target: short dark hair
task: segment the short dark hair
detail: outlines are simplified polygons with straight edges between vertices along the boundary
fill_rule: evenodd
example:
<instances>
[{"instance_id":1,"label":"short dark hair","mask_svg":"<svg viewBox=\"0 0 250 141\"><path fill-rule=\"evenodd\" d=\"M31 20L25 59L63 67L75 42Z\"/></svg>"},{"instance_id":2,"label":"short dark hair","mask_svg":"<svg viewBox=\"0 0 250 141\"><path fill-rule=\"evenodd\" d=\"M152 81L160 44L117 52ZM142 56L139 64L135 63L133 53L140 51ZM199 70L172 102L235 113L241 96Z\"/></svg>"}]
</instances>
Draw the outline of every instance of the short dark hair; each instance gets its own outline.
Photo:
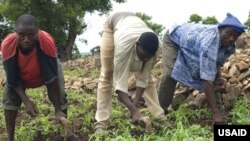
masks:
<instances>
[{"instance_id":1,"label":"short dark hair","mask_svg":"<svg viewBox=\"0 0 250 141\"><path fill-rule=\"evenodd\" d=\"M142 33L138 40L138 42L141 48L148 53L152 55L153 55L157 52L159 44L159 42L158 38L156 34L152 32L146 32Z\"/></svg>"},{"instance_id":2,"label":"short dark hair","mask_svg":"<svg viewBox=\"0 0 250 141\"><path fill-rule=\"evenodd\" d=\"M18 26L22 25L27 26L34 26L34 28L37 28L37 21L35 17L29 14L24 14L20 16L19 16L16 21L16 22L15 26L17 30Z\"/></svg>"}]
</instances>

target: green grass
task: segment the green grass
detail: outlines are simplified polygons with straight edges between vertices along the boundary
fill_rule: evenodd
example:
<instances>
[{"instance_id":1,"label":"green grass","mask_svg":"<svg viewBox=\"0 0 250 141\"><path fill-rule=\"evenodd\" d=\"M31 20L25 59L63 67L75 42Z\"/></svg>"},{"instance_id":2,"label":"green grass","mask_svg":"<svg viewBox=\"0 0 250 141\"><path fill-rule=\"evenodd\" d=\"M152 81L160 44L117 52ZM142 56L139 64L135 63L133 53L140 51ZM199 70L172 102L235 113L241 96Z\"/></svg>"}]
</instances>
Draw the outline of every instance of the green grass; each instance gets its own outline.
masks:
<instances>
[{"instance_id":1,"label":"green grass","mask_svg":"<svg viewBox=\"0 0 250 141\"><path fill-rule=\"evenodd\" d=\"M90 76L93 78L98 78L100 75L100 70L96 68L94 69L90 72Z\"/></svg>"},{"instance_id":2,"label":"green grass","mask_svg":"<svg viewBox=\"0 0 250 141\"><path fill-rule=\"evenodd\" d=\"M86 72L82 69L75 69L73 70L65 70L63 71L64 75L70 76L75 78L80 77L82 77L86 75Z\"/></svg>"},{"instance_id":3,"label":"green grass","mask_svg":"<svg viewBox=\"0 0 250 141\"><path fill-rule=\"evenodd\" d=\"M131 124L131 120L128 115L128 111L123 104L120 103L114 95L111 103L113 107L108 134L100 135L93 135L94 131L94 119L96 108L96 94L78 93L67 89L69 103L68 116L75 133L92 141L97 141L101 140L108 141L150 141L154 140L161 141L213 141L213 134L211 122L211 114L209 108L195 109L190 109L181 105L177 111L171 111L167 114L167 118L176 125L176 128L171 129L163 126L159 123L155 123L153 132L145 133L142 127ZM31 141L38 136L45 140L52 140L53 136L61 134L63 136L63 127L53 122L54 114L54 109L46 94L44 88L39 89L30 89L26 92L36 104L39 109L39 116L35 118L31 118L26 114L23 106L22 106L18 115L16 127L16 137L17 141ZM234 124L250 124L250 119L249 121L250 114L249 110L250 108L249 102L245 96L237 99L232 111L231 112L232 117L228 119L229 123ZM0 112L0 131L3 131L5 126L4 119L3 110L1 107ZM65 73L71 76L81 76L85 73L77 70L71 71L66 70ZM91 73L94 77L98 77L100 71L96 70ZM147 110L143 114L150 116ZM1 86L0 92L2 95L3 91ZM0 101L2 101L2 96L0 96ZM0 132L0 137L4 134Z\"/></svg>"},{"instance_id":4,"label":"green grass","mask_svg":"<svg viewBox=\"0 0 250 141\"><path fill-rule=\"evenodd\" d=\"M232 124L248 124L249 126L250 122L250 109L249 111L250 107L250 104L246 97L242 97L244 98L239 98L235 104L235 105L232 111Z\"/></svg>"},{"instance_id":5,"label":"green grass","mask_svg":"<svg viewBox=\"0 0 250 141\"><path fill-rule=\"evenodd\" d=\"M68 70L64 70L63 72L65 76L66 76L66 75L71 77L74 78L83 77L87 77L98 78L100 74L100 70L96 68L95 68L89 72L86 72L86 71L82 69Z\"/></svg>"}]
</instances>

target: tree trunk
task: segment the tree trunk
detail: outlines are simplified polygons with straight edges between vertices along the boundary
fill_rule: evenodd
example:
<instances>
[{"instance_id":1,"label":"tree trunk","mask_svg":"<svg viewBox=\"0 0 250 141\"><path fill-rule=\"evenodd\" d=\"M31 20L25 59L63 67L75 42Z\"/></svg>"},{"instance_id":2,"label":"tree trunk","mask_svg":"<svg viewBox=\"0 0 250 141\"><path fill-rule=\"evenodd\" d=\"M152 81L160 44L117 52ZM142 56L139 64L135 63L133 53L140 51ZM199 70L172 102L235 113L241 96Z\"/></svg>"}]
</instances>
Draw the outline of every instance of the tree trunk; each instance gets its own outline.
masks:
<instances>
[{"instance_id":1,"label":"tree trunk","mask_svg":"<svg viewBox=\"0 0 250 141\"><path fill-rule=\"evenodd\" d=\"M67 61L66 54L66 49L62 47L64 46L60 44L57 44L57 48L58 56L60 60L60 61L65 62L63 61Z\"/></svg>"},{"instance_id":2,"label":"tree trunk","mask_svg":"<svg viewBox=\"0 0 250 141\"><path fill-rule=\"evenodd\" d=\"M66 46L66 60L71 60L72 58L72 53L73 47L77 34L75 32L71 31L69 31L68 38Z\"/></svg>"}]
</instances>

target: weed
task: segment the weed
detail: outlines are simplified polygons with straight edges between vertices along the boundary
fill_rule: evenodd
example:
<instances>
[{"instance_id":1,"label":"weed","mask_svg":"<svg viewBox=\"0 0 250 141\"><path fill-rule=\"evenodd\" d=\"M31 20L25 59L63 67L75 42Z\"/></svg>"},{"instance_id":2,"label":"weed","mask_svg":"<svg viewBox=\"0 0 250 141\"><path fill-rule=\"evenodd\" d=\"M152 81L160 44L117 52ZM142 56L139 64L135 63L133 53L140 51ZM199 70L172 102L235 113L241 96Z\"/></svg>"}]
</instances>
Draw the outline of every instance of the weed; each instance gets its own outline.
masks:
<instances>
[{"instance_id":1,"label":"weed","mask_svg":"<svg viewBox=\"0 0 250 141\"><path fill-rule=\"evenodd\" d=\"M83 69L75 69L73 70L64 70L63 72L65 76L67 75L68 76L76 78L79 77L84 77L86 73Z\"/></svg>"},{"instance_id":2,"label":"weed","mask_svg":"<svg viewBox=\"0 0 250 141\"><path fill-rule=\"evenodd\" d=\"M112 111L110 119L110 122L107 134L101 135L93 135L94 131L94 119L96 108L96 94L80 93L71 90L67 90L69 103L68 112L68 118L73 128L73 131L77 133L77 135L82 135L86 140L95 141L150 141L154 140L161 141L213 141L213 134L211 130L211 125L205 120L211 119L211 113L209 108L193 109L188 108L181 105L178 110L169 112L166 116L177 127L173 128L164 127L159 122L158 125L154 127L154 131L149 133L144 132L143 128L137 125L131 124L131 118L127 109L114 95L112 98ZM62 126L53 124L52 120L54 117L54 109L51 102L49 101L44 88L40 89L28 89L27 92L31 99L37 106L39 110L39 116L35 118L31 118L26 114L23 106L22 106L18 115L16 126L16 137L17 141L32 141L42 135L42 140L50 140L54 135L62 134ZM231 112L232 117L230 121L233 124L250 124L249 118L250 114L249 109L250 105L245 96L241 98L237 99L233 109ZM97 69L88 74L87 74L82 70L65 70L64 73L72 77L79 77L89 75L94 78L99 77L99 70ZM0 131L4 131L5 127L3 109L0 109ZM142 113L147 116L151 114L147 110L143 110ZM0 86L0 93L3 93L3 88ZM0 101L2 101L2 96L0 96ZM0 132L0 136L4 134ZM141 109L146 107L140 107Z\"/></svg>"},{"instance_id":3,"label":"weed","mask_svg":"<svg viewBox=\"0 0 250 141\"><path fill-rule=\"evenodd\" d=\"M100 75L100 69L95 68L95 69L92 70L90 76L93 78L98 78Z\"/></svg>"},{"instance_id":4,"label":"weed","mask_svg":"<svg viewBox=\"0 0 250 141\"><path fill-rule=\"evenodd\" d=\"M250 118L249 120L250 114L250 110L249 112L250 106L250 105L246 97L242 97L244 98L239 98L236 102L234 107L232 111L232 115L233 115L232 119L232 123L235 124L242 124L249 125L250 123Z\"/></svg>"}]
</instances>

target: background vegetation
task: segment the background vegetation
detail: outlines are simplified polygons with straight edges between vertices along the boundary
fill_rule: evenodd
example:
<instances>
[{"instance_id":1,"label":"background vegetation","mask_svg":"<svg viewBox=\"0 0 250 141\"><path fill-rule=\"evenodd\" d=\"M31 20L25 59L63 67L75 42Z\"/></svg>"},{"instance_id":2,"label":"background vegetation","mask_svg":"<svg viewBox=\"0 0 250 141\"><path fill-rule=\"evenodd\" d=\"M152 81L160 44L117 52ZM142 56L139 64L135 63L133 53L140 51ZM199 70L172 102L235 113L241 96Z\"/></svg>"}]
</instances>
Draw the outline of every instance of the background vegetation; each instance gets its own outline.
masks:
<instances>
[{"instance_id":1,"label":"background vegetation","mask_svg":"<svg viewBox=\"0 0 250 141\"><path fill-rule=\"evenodd\" d=\"M0 0L0 41L11 31L13 31L13 25L17 17L25 13L29 13L33 15L38 19L39 27L43 30L47 31L52 34L55 38L58 49L60 55L64 61L74 59L80 57L78 48L75 44L75 40L78 35L83 34L87 27L87 26L84 20L85 14L89 12L99 11L101 15L106 13L112 9L112 2L123 3L127 0L76 0L72 1L62 0L6 0ZM150 15L138 12L137 15L143 19L160 37L165 26L152 22ZM215 24L219 21L213 16L203 18L195 13L190 16L189 22L201 23L208 24ZM250 19L249 19L244 23L250 28ZM83 39L82 38L82 42L87 43L87 40Z\"/></svg>"},{"instance_id":2,"label":"background vegetation","mask_svg":"<svg viewBox=\"0 0 250 141\"><path fill-rule=\"evenodd\" d=\"M174 128L167 128L154 121L154 131L146 134L141 127L131 124L131 120L128 116L126 108L113 96L113 107L111 121L108 134L100 135L93 135L94 131L94 117L96 106L96 95L88 93L78 93L72 90L67 89L69 105L68 117L72 125L74 132L84 140L124 141L149 141L153 140L162 141L213 141L213 134L210 111L206 107L201 109L192 109L181 106L177 111L171 111L166 115L171 122L177 126ZM41 29L45 30L52 34L55 38L59 52L64 60L69 60L79 58L79 51L74 43L77 35L83 34L87 26L84 19L86 12L100 11L102 15L112 9L111 0L75 0L71 1L63 0L0 0L0 42L10 32L14 30L13 25L15 20L20 14L29 13L37 17ZM27 91L31 98L37 105L39 109L39 116L33 119L26 114L22 106L18 116L16 130L16 137L17 141L39 141L51 140L58 135L63 135L63 130L62 126L53 124L54 109L49 101L44 88L38 89L31 89ZM250 124L250 104L246 97L240 97L236 99L229 117L225 117L230 124ZM136 13L161 37L165 26L152 22L150 16L143 13ZM187 22L203 23L206 24L215 24L219 21L213 16L204 18L196 14L192 14ZM5 122L2 108L0 108L0 141L4 140L5 132ZM84 71L82 72L71 70L64 70L65 74L74 77L79 77L79 75L84 75ZM150 116L143 104L140 104L143 113ZM2 99L3 87L0 85L0 102ZM250 12L249 17L245 23L250 29ZM97 78L99 75L98 71L94 71L92 77ZM126 2L126 0L112 0L119 3ZM83 42L87 43L87 41L83 39Z\"/></svg>"},{"instance_id":3,"label":"background vegetation","mask_svg":"<svg viewBox=\"0 0 250 141\"><path fill-rule=\"evenodd\" d=\"M80 136L82 140L99 141L99 140L110 141L150 141L154 140L161 141L213 141L213 129L210 110L206 107L198 109L187 108L181 105L178 110L169 112L166 116L177 127L173 128L165 127L153 120L154 128L153 132L146 133L141 126L132 124L125 106L119 102L115 96L113 97L112 101L113 107L110 125L107 134L98 135L94 135L94 118L96 107L96 95L88 93L78 93L67 88L69 103L68 117L75 133ZM39 116L35 118L31 118L26 114L23 106L22 106L18 115L16 130L16 137L17 141L49 141L60 135L64 135L64 128L60 125L53 124L54 110L51 103L49 101L44 88L40 88L38 89L30 89L26 92L37 105L39 109ZM249 110L250 106L249 102L246 97L240 97L235 100L230 116L226 118L229 124L250 124L250 120L249 118L250 114ZM1 141L6 134L4 130L5 125L4 120L3 110L1 107L0 112L0 139ZM78 77L84 75L84 73L80 73L73 70L65 70L64 73L72 77ZM141 111L146 115L151 116L142 102L140 106ZM99 73L97 70L91 77L97 78ZM2 91L2 85L0 88L0 93L4 93ZM0 96L0 101L2 101L2 96Z\"/></svg>"}]
</instances>

